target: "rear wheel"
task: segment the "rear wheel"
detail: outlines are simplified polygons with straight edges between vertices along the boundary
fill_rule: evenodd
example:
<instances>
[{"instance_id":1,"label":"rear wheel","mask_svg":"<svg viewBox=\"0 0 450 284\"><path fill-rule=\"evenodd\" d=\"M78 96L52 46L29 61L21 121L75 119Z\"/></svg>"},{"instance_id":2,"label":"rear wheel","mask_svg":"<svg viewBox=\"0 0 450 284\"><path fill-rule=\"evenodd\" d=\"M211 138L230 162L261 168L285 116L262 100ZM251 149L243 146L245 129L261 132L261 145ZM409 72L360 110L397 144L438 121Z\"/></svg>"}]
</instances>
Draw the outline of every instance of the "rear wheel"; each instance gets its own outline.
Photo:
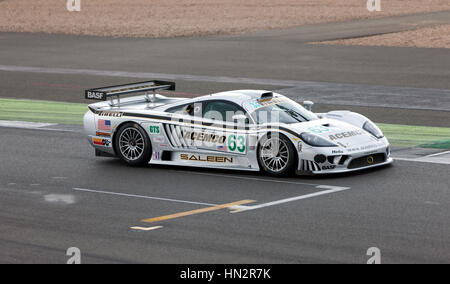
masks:
<instances>
[{"instance_id":1,"label":"rear wheel","mask_svg":"<svg viewBox=\"0 0 450 284\"><path fill-rule=\"evenodd\" d=\"M270 133L264 137L259 144L258 149L258 159L260 167L263 171L270 175L275 176L282 176L290 174L294 171L297 158L297 154L294 147L290 141L282 134L270 134Z\"/></svg>"},{"instance_id":2,"label":"rear wheel","mask_svg":"<svg viewBox=\"0 0 450 284\"><path fill-rule=\"evenodd\" d=\"M115 145L116 151L118 155L121 159L127 163L132 166L142 166L148 164L152 152L151 143L147 135L143 129L139 125L135 123L126 123L120 127L115 136Z\"/></svg>"}]
</instances>

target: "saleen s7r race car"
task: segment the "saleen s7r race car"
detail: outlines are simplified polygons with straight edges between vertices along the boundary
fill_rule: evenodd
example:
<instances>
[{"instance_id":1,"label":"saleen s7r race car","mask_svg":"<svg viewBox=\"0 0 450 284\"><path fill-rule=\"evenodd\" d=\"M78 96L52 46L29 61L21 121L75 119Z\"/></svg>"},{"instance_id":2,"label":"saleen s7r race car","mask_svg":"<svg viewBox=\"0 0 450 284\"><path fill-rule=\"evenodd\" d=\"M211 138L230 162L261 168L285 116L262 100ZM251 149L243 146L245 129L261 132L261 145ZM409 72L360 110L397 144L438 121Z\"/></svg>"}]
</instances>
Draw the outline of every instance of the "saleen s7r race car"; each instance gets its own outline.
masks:
<instances>
[{"instance_id":1,"label":"saleen s7r race car","mask_svg":"<svg viewBox=\"0 0 450 284\"><path fill-rule=\"evenodd\" d=\"M89 110L84 117L84 130L97 155L118 157L130 165L159 164L257 171L261 170L270 175L279 176L294 172L298 174L315 174L347 172L384 165L391 163L389 142L377 126L363 115L348 111L336 111L320 114L311 112L312 102L306 102L303 106L282 95L268 91L252 90L242 90L225 92L193 98L181 98L167 97L156 93L157 90L175 90L175 83L162 81L149 81L133 84L92 89L85 91L85 98L103 101L89 105ZM142 94L129 97L122 96L138 93Z\"/></svg>"}]
</instances>

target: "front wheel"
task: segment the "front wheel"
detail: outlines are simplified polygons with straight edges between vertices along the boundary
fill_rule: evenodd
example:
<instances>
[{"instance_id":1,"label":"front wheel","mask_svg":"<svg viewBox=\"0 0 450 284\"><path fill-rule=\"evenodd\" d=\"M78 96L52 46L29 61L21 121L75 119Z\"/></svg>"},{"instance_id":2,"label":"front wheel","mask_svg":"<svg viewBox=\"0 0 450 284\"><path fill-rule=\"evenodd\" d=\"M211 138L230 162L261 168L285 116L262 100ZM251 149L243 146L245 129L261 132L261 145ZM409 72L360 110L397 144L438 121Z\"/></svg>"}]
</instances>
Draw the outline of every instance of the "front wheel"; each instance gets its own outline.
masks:
<instances>
[{"instance_id":1,"label":"front wheel","mask_svg":"<svg viewBox=\"0 0 450 284\"><path fill-rule=\"evenodd\" d=\"M139 125L135 123L126 123L119 128L115 137L115 145L116 151L119 157L128 164L132 166L141 166L145 165L149 162L152 151L151 147L151 143L147 135L143 129Z\"/></svg>"},{"instance_id":2,"label":"front wheel","mask_svg":"<svg viewBox=\"0 0 450 284\"><path fill-rule=\"evenodd\" d=\"M282 176L290 174L294 171L297 158L297 154L294 147L287 137L282 134L274 133L276 134L270 134L270 133L264 137L259 144L258 149L258 159L260 167L263 171L270 175L275 176Z\"/></svg>"}]
</instances>

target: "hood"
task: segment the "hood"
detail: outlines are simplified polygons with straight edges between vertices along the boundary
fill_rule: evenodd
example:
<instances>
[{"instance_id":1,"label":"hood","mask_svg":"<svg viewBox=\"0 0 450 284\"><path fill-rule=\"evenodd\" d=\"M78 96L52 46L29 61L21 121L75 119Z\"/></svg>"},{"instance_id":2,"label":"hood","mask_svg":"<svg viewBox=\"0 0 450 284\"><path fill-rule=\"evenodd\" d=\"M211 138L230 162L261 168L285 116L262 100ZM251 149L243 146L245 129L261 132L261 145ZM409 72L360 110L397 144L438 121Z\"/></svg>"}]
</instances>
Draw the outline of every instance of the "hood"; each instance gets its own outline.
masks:
<instances>
[{"instance_id":1,"label":"hood","mask_svg":"<svg viewBox=\"0 0 450 284\"><path fill-rule=\"evenodd\" d=\"M372 143L377 141L377 139L364 130L348 123L332 119L320 119L302 123L290 124L289 128L299 134L306 132L319 136L329 141L345 148L358 146L364 144Z\"/></svg>"}]
</instances>

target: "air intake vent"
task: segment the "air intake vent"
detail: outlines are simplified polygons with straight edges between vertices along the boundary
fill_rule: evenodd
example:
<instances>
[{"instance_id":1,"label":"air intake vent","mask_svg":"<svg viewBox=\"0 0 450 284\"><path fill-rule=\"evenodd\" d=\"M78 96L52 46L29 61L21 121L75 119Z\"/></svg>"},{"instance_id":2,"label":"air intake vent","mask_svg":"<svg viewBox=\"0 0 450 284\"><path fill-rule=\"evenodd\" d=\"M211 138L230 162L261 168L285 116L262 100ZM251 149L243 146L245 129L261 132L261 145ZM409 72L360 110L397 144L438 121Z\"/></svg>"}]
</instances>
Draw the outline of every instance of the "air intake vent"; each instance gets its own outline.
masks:
<instances>
[{"instance_id":1,"label":"air intake vent","mask_svg":"<svg viewBox=\"0 0 450 284\"><path fill-rule=\"evenodd\" d=\"M348 167L349 169L353 169L365 167L374 165L382 163L386 161L386 157L384 153L380 153L372 155L371 155L358 158L352 160L349 165Z\"/></svg>"},{"instance_id":2,"label":"air intake vent","mask_svg":"<svg viewBox=\"0 0 450 284\"><path fill-rule=\"evenodd\" d=\"M163 151L162 154L162 156L161 160L166 161L172 161L173 157L172 159L172 152L170 151Z\"/></svg>"},{"instance_id":3,"label":"air intake vent","mask_svg":"<svg viewBox=\"0 0 450 284\"><path fill-rule=\"evenodd\" d=\"M274 98L273 97L273 92L265 92L267 93L263 93L261 96L262 101L264 99Z\"/></svg>"},{"instance_id":4,"label":"air intake vent","mask_svg":"<svg viewBox=\"0 0 450 284\"><path fill-rule=\"evenodd\" d=\"M301 166L301 170L304 171L310 171L308 172L315 171L321 171L321 169L319 165L313 161L306 160L302 160Z\"/></svg>"}]
</instances>

